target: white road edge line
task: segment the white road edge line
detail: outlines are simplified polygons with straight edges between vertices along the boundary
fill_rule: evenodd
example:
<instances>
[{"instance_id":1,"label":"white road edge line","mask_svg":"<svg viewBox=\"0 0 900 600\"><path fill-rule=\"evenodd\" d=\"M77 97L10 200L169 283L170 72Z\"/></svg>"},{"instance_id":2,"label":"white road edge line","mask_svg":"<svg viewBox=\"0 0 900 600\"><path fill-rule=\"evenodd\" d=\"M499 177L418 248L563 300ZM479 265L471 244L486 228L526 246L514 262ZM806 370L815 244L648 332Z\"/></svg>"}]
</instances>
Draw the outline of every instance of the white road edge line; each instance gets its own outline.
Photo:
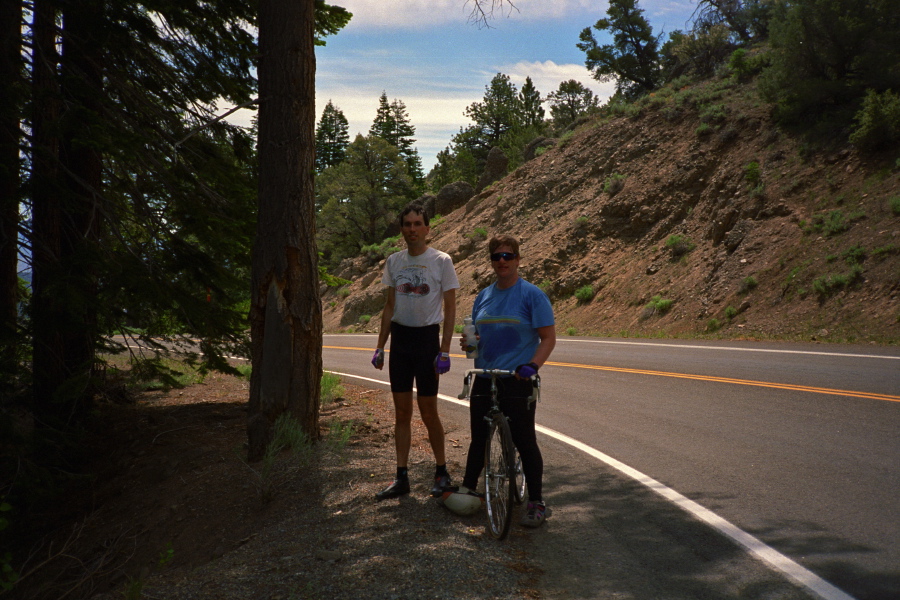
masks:
<instances>
[{"instance_id":1,"label":"white road edge line","mask_svg":"<svg viewBox=\"0 0 900 600\"><path fill-rule=\"evenodd\" d=\"M536 425L536 430L581 451L602 462L653 491L734 541L747 550L749 553L784 575L793 582L805 588L823 600L856 600L852 597L768 545L709 510L672 489L606 454L564 434L540 425ZM333 374L388 386L386 381L350 374L333 371L327 371ZM438 394L438 398L463 406L468 406L468 402L443 394Z\"/></svg>"}]
</instances>

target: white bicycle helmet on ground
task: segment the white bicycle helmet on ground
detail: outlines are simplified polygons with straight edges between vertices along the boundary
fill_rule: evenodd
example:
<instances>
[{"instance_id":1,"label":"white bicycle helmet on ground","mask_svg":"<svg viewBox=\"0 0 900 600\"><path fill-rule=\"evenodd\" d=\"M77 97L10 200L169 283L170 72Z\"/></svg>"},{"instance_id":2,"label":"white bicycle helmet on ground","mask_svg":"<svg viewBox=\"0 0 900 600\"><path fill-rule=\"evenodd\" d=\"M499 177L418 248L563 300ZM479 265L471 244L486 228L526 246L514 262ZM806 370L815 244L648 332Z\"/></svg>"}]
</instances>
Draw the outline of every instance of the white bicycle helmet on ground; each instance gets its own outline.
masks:
<instances>
[{"instance_id":1,"label":"white bicycle helmet on ground","mask_svg":"<svg viewBox=\"0 0 900 600\"><path fill-rule=\"evenodd\" d=\"M442 497L443 505L456 514L463 516L473 515L481 509L484 504L484 498L463 486L460 486L457 491L451 490L445 491Z\"/></svg>"}]
</instances>

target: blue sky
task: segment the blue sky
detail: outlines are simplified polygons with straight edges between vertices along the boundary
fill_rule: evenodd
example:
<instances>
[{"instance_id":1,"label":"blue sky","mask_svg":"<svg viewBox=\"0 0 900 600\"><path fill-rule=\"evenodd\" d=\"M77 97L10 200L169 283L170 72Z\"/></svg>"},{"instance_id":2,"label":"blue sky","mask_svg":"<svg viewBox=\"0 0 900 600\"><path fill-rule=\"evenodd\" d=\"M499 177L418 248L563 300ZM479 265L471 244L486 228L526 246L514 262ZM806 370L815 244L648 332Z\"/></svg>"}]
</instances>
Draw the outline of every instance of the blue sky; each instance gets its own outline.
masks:
<instances>
[{"instance_id":1,"label":"blue sky","mask_svg":"<svg viewBox=\"0 0 900 600\"><path fill-rule=\"evenodd\" d=\"M514 0L514 9L505 1L502 9L495 9L489 28L480 28L469 22L472 0L330 0L355 14L349 25L317 50L317 111L319 115L329 100L348 117L351 142L358 132L366 135L373 121L382 91L392 101L399 98L407 107L411 124L416 128L416 143L426 174L435 163L437 153L449 145L451 137L470 122L463 112L468 105L482 100L487 86L498 72L508 75L519 89L529 75L543 96L557 89L562 81L576 78L604 100L613 92L614 84L596 82L584 65L585 54L576 47L581 30L607 15L608 2L581 0ZM640 0L639 6L657 34L685 28L696 4L696 0ZM601 43L612 42L594 31Z\"/></svg>"}]
</instances>

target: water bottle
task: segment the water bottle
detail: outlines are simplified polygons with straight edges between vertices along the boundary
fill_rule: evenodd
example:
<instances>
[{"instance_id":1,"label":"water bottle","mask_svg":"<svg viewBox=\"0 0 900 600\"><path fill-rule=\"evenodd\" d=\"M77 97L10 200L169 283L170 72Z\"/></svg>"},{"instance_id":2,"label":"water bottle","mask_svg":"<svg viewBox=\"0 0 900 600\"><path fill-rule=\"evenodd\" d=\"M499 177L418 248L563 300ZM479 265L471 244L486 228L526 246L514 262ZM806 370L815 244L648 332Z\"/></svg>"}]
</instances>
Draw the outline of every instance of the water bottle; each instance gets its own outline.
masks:
<instances>
[{"instance_id":1,"label":"water bottle","mask_svg":"<svg viewBox=\"0 0 900 600\"><path fill-rule=\"evenodd\" d=\"M467 358L472 359L477 358L478 354L476 330L471 317L466 317L464 320L464 324L463 333L466 338L466 345L465 349Z\"/></svg>"}]
</instances>

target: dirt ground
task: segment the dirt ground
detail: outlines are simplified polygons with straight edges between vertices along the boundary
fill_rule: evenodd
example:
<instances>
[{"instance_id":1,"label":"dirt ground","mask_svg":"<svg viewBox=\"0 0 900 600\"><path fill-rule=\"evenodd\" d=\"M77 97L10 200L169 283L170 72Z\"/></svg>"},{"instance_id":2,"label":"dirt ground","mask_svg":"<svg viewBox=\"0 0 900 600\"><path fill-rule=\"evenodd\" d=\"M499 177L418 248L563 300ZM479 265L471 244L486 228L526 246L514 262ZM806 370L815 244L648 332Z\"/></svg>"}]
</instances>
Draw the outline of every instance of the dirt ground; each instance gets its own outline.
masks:
<instances>
[{"instance_id":1,"label":"dirt ground","mask_svg":"<svg viewBox=\"0 0 900 600\"><path fill-rule=\"evenodd\" d=\"M528 557L529 538L525 531L514 531L505 544L499 544L484 531L484 515L458 518L429 496L433 466L426 430L415 417L411 458L412 494L400 501L374 502L373 495L392 479L394 466L393 411L389 393L345 385L342 397L321 409L321 441L306 455L283 451L271 465L246 463L246 413L249 381L214 373L200 383L178 391L144 393L134 402L102 405L97 412L85 449L94 457L58 504L47 512L47 535L22 572L24 578L16 589L0 598L167 598L356 598L361 586L368 586L370 598L445 597L442 593L419 590L439 561L461 581L445 590L449 597L496 598L537 598L533 585L540 571ZM468 434L462 435L458 424L445 421L449 469L461 475ZM473 569L483 574L487 582L470 595L453 591L467 588ZM293 572L280 568L282 561L308 566ZM407 574L395 582L398 571Z\"/></svg>"}]
</instances>

